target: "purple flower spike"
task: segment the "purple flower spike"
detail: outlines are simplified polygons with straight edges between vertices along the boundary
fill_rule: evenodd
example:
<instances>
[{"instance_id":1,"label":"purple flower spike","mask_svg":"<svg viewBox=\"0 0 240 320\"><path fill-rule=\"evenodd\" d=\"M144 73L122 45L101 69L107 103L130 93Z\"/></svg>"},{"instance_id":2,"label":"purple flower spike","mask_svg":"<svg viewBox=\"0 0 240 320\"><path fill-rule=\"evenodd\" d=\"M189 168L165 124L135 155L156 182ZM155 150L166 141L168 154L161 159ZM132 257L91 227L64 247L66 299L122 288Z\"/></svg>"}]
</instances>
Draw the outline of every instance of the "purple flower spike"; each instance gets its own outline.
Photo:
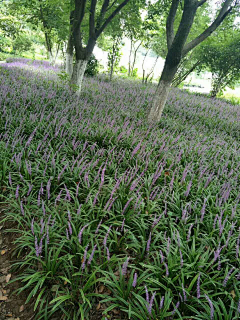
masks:
<instances>
[{"instance_id":1,"label":"purple flower spike","mask_svg":"<svg viewBox=\"0 0 240 320\"><path fill-rule=\"evenodd\" d=\"M164 263L164 256L162 252L162 250L158 251L160 252L161 263Z\"/></svg>"},{"instance_id":2,"label":"purple flower spike","mask_svg":"<svg viewBox=\"0 0 240 320\"><path fill-rule=\"evenodd\" d=\"M170 276L169 275L169 273L168 266L165 262L164 265L166 269L166 277Z\"/></svg>"},{"instance_id":3,"label":"purple flower spike","mask_svg":"<svg viewBox=\"0 0 240 320\"><path fill-rule=\"evenodd\" d=\"M46 239L48 245L49 243L49 226L47 226L47 232Z\"/></svg>"},{"instance_id":4,"label":"purple flower spike","mask_svg":"<svg viewBox=\"0 0 240 320\"><path fill-rule=\"evenodd\" d=\"M191 233L192 228L194 224L192 223L189 228L188 232L187 241L191 240L190 239Z\"/></svg>"},{"instance_id":5,"label":"purple flower spike","mask_svg":"<svg viewBox=\"0 0 240 320\"><path fill-rule=\"evenodd\" d=\"M130 198L125 205L121 214L123 215L125 212L130 203L133 199L134 198Z\"/></svg>"},{"instance_id":6,"label":"purple flower spike","mask_svg":"<svg viewBox=\"0 0 240 320\"><path fill-rule=\"evenodd\" d=\"M110 226L105 236L103 243L103 244L105 248L107 244L107 239L111 230L111 227L113 226Z\"/></svg>"},{"instance_id":7,"label":"purple flower spike","mask_svg":"<svg viewBox=\"0 0 240 320\"><path fill-rule=\"evenodd\" d=\"M20 203L21 212L24 217L25 214L22 201Z\"/></svg>"},{"instance_id":8,"label":"purple flower spike","mask_svg":"<svg viewBox=\"0 0 240 320\"><path fill-rule=\"evenodd\" d=\"M149 255L150 246L151 242L151 233L150 231L148 242L147 240L146 252L147 250L147 255Z\"/></svg>"},{"instance_id":9,"label":"purple flower spike","mask_svg":"<svg viewBox=\"0 0 240 320\"><path fill-rule=\"evenodd\" d=\"M234 269L235 268L231 268L231 269L228 273L223 282L223 286L226 287L227 283L227 282L229 279L229 278L231 275Z\"/></svg>"},{"instance_id":10,"label":"purple flower spike","mask_svg":"<svg viewBox=\"0 0 240 320\"><path fill-rule=\"evenodd\" d=\"M206 203L207 199L205 197L203 206L201 210L201 217L200 221L203 222L204 217L205 213Z\"/></svg>"},{"instance_id":11,"label":"purple flower spike","mask_svg":"<svg viewBox=\"0 0 240 320\"><path fill-rule=\"evenodd\" d=\"M77 211L77 215L79 215L81 210L82 204L81 204L78 209Z\"/></svg>"},{"instance_id":12,"label":"purple flower spike","mask_svg":"<svg viewBox=\"0 0 240 320\"><path fill-rule=\"evenodd\" d=\"M38 241L36 235L35 237L35 248L36 256L38 257L39 256L38 247Z\"/></svg>"},{"instance_id":13,"label":"purple flower spike","mask_svg":"<svg viewBox=\"0 0 240 320\"><path fill-rule=\"evenodd\" d=\"M184 264L183 259L182 252L183 251L179 250L180 255L180 259L181 267L183 267L183 262Z\"/></svg>"},{"instance_id":14,"label":"purple flower spike","mask_svg":"<svg viewBox=\"0 0 240 320\"><path fill-rule=\"evenodd\" d=\"M165 299L164 295L161 299L160 303L160 307L159 309L160 311L163 307L164 303L164 297Z\"/></svg>"},{"instance_id":15,"label":"purple flower spike","mask_svg":"<svg viewBox=\"0 0 240 320\"><path fill-rule=\"evenodd\" d=\"M200 291L200 273L197 280L197 298L199 299L201 294Z\"/></svg>"},{"instance_id":16,"label":"purple flower spike","mask_svg":"<svg viewBox=\"0 0 240 320\"><path fill-rule=\"evenodd\" d=\"M240 314L240 299L239 299L237 312Z\"/></svg>"},{"instance_id":17,"label":"purple flower spike","mask_svg":"<svg viewBox=\"0 0 240 320\"><path fill-rule=\"evenodd\" d=\"M85 224L87 225L83 226L78 235L79 242L81 245L82 235L82 234L84 230L89 224Z\"/></svg>"},{"instance_id":18,"label":"purple flower spike","mask_svg":"<svg viewBox=\"0 0 240 320\"><path fill-rule=\"evenodd\" d=\"M179 300L176 305L174 311L173 309L172 315L174 315L179 307L180 303Z\"/></svg>"},{"instance_id":19,"label":"purple flower spike","mask_svg":"<svg viewBox=\"0 0 240 320\"><path fill-rule=\"evenodd\" d=\"M12 187L12 181L10 171L9 174L9 183Z\"/></svg>"},{"instance_id":20,"label":"purple flower spike","mask_svg":"<svg viewBox=\"0 0 240 320\"><path fill-rule=\"evenodd\" d=\"M187 301L187 297L185 288L184 287L182 283L183 297L184 302Z\"/></svg>"},{"instance_id":21,"label":"purple flower spike","mask_svg":"<svg viewBox=\"0 0 240 320\"><path fill-rule=\"evenodd\" d=\"M133 281L132 286L135 288L137 284L137 273L135 272Z\"/></svg>"},{"instance_id":22,"label":"purple flower spike","mask_svg":"<svg viewBox=\"0 0 240 320\"><path fill-rule=\"evenodd\" d=\"M47 187L46 188L48 196L48 201L50 198L50 194L51 182L51 178L50 178L47 183Z\"/></svg>"},{"instance_id":23,"label":"purple flower spike","mask_svg":"<svg viewBox=\"0 0 240 320\"><path fill-rule=\"evenodd\" d=\"M150 300L150 302L147 302L146 306L147 308L147 310L150 316L151 316L152 312L153 303L156 293L157 292L154 292Z\"/></svg>"},{"instance_id":24,"label":"purple flower spike","mask_svg":"<svg viewBox=\"0 0 240 320\"><path fill-rule=\"evenodd\" d=\"M44 201L42 199L42 209L44 217L46 214L45 206L44 205Z\"/></svg>"},{"instance_id":25,"label":"purple flower spike","mask_svg":"<svg viewBox=\"0 0 240 320\"><path fill-rule=\"evenodd\" d=\"M205 296L209 304L211 311L210 316L211 320L215 319L214 318L214 309L213 304L210 298L205 294Z\"/></svg>"},{"instance_id":26,"label":"purple flower spike","mask_svg":"<svg viewBox=\"0 0 240 320\"><path fill-rule=\"evenodd\" d=\"M90 265L93 259L94 254L97 246L97 244L95 244L91 254L87 263L89 265Z\"/></svg>"},{"instance_id":27,"label":"purple flower spike","mask_svg":"<svg viewBox=\"0 0 240 320\"><path fill-rule=\"evenodd\" d=\"M128 257L126 261L123 263L122 270L122 275L124 275L125 276L127 272L128 262L129 264L130 257Z\"/></svg>"},{"instance_id":28,"label":"purple flower spike","mask_svg":"<svg viewBox=\"0 0 240 320\"><path fill-rule=\"evenodd\" d=\"M69 234L72 235L72 227L70 221L68 221L68 224Z\"/></svg>"},{"instance_id":29,"label":"purple flower spike","mask_svg":"<svg viewBox=\"0 0 240 320\"><path fill-rule=\"evenodd\" d=\"M99 230L100 227L102 223L102 218L101 221L99 223L95 232L95 234L98 234Z\"/></svg>"},{"instance_id":30,"label":"purple flower spike","mask_svg":"<svg viewBox=\"0 0 240 320\"><path fill-rule=\"evenodd\" d=\"M110 258L110 254L109 249L110 248L106 247L107 255L107 259L109 262Z\"/></svg>"},{"instance_id":31,"label":"purple flower spike","mask_svg":"<svg viewBox=\"0 0 240 320\"><path fill-rule=\"evenodd\" d=\"M192 183L192 181L190 181L187 187L187 189L184 195L186 196L184 197L188 197Z\"/></svg>"},{"instance_id":32,"label":"purple flower spike","mask_svg":"<svg viewBox=\"0 0 240 320\"><path fill-rule=\"evenodd\" d=\"M147 303L149 303L149 295L148 291L147 286L145 286L146 298Z\"/></svg>"},{"instance_id":33,"label":"purple flower spike","mask_svg":"<svg viewBox=\"0 0 240 320\"><path fill-rule=\"evenodd\" d=\"M89 245L90 244L88 244L85 249L84 254L82 265L82 270L86 269L85 268L87 253L88 249Z\"/></svg>"},{"instance_id":34,"label":"purple flower spike","mask_svg":"<svg viewBox=\"0 0 240 320\"><path fill-rule=\"evenodd\" d=\"M67 227L66 229L66 236L69 241L69 233Z\"/></svg>"},{"instance_id":35,"label":"purple flower spike","mask_svg":"<svg viewBox=\"0 0 240 320\"><path fill-rule=\"evenodd\" d=\"M125 222L125 218L124 217L121 228L121 232L123 232L123 230Z\"/></svg>"},{"instance_id":36,"label":"purple flower spike","mask_svg":"<svg viewBox=\"0 0 240 320\"><path fill-rule=\"evenodd\" d=\"M34 219L33 217L31 224L31 231L34 236Z\"/></svg>"},{"instance_id":37,"label":"purple flower spike","mask_svg":"<svg viewBox=\"0 0 240 320\"><path fill-rule=\"evenodd\" d=\"M17 185L15 197L16 197L16 200L19 196L19 187L20 189L19 185Z\"/></svg>"}]
</instances>

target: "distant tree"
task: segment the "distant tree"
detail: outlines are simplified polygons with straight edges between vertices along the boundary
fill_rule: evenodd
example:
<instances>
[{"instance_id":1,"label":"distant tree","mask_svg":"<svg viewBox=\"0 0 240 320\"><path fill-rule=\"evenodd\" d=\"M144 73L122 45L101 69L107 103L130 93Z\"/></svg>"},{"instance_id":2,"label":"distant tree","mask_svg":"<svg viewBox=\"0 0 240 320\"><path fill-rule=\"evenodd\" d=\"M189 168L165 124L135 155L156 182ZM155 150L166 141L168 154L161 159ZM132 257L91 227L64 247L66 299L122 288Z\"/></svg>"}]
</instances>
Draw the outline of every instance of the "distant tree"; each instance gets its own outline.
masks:
<instances>
[{"instance_id":1,"label":"distant tree","mask_svg":"<svg viewBox=\"0 0 240 320\"><path fill-rule=\"evenodd\" d=\"M191 73L195 71L199 72L204 69L203 64L203 57L199 56L199 52L192 51L180 60L182 61L180 62L176 73L174 77L172 82L172 86L177 87L184 82Z\"/></svg>"},{"instance_id":2,"label":"distant tree","mask_svg":"<svg viewBox=\"0 0 240 320\"><path fill-rule=\"evenodd\" d=\"M212 36L208 38L193 50L189 52L186 56L182 58L177 71L174 78L172 82L172 86L178 87L193 71L199 73L203 71L210 71L209 60L210 59L214 65L214 60L211 59L212 52L211 48L215 47L219 54L221 54L222 47L226 48L230 43L233 39L237 39L240 30L238 25L236 25L235 18L236 16L232 15L225 19L222 23L217 29ZM204 20L206 20L206 16L203 16ZM200 22L204 22L202 18ZM227 59L227 61L231 61Z\"/></svg>"},{"instance_id":3,"label":"distant tree","mask_svg":"<svg viewBox=\"0 0 240 320\"><path fill-rule=\"evenodd\" d=\"M204 64L212 74L212 87L210 95L215 98L217 94L221 94L225 88L227 86L234 89L234 85L239 81L240 77L240 37L238 33L235 37L231 38L227 41L220 43L211 43L201 47L201 54Z\"/></svg>"},{"instance_id":4,"label":"distant tree","mask_svg":"<svg viewBox=\"0 0 240 320\"><path fill-rule=\"evenodd\" d=\"M78 86L78 90L77 93L80 94L81 90L81 86L88 59L91 55L99 37L114 18L130 0L115 1L105 0L101 1L97 0L74 0L74 4L70 14L70 25L67 56L67 69L71 78L72 83ZM75 54L76 60L74 65L72 68L73 62L73 49L75 49ZM87 24L87 29L83 26Z\"/></svg>"},{"instance_id":5,"label":"distant tree","mask_svg":"<svg viewBox=\"0 0 240 320\"><path fill-rule=\"evenodd\" d=\"M36 30L40 28L44 35L45 41L45 46L47 51L47 55L50 63L54 64L57 56L56 54L54 56L54 48L55 44L56 46L55 52L58 53L60 46L61 42L65 40L67 36L67 7L69 6L65 1L61 0L50 0L46 1L42 0L24 0L20 1L14 0L6 4L8 8L10 13L21 20L25 21L29 25L31 24L32 28Z\"/></svg>"},{"instance_id":6,"label":"distant tree","mask_svg":"<svg viewBox=\"0 0 240 320\"><path fill-rule=\"evenodd\" d=\"M164 67L159 82L153 102L148 115L148 120L151 122L155 122L160 120L170 89L172 82L182 59L184 57L192 50L212 34L229 14L234 12L239 6L239 0L229 0L221 1L221 6L214 20L209 24L207 28L196 37L188 42L190 32L193 26L194 18L196 17L198 9L206 4L208 0L184 0L183 3L179 0L171 0L171 6L167 17L166 24L167 48L168 49ZM176 29L174 24L176 16L179 11L181 12L181 19L176 32L175 31Z\"/></svg>"},{"instance_id":7,"label":"distant tree","mask_svg":"<svg viewBox=\"0 0 240 320\"><path fill-rule=\"evenodd\" d=\"M115 35L112 39L112 45L108 52L108 61L109 79L111 82L113 75L117 68L118 68L121 56L121 52L120 51L123 44L122 39L122 37L120 36Z\"/></svg>"},{"instance_id":8,"label":"distant tree","mask_svg":"<svg viewBox=\"0 0 240 320\"><path fill-rule=\"evenodd\" d=\"M119 64L121 56L121 50L124 45L123 39L124 35L124 25L123 20L125 16L125 12L124 12L129 6L131 2L130 2L127 7L123 8L119 14L111 21L99 38L98 43L98 47L101 47L100 48L108 53L108 61L107 66L108 64L109 80L111 81L114 73L117 69L119 66Z\"/></svg>"},{"instance_id":9,"label":"distant tree","mask_svg":"<svg viewBox=\"0 0 240 320\"><path fill-rule=\"evenodd\" d=\"M31 49L33 43L32 42L27 35L20 35L16 37L13 42L13 52L19 53L20 54Z\"/></svg>"},{"instance_id":10,"label":"distant tree","mask_svg":"<svg viewBox=\"0 0 240 320\"><path fill-rule=\"evenodd\" d=\"M126 37L130 40L130 48L128 66L128 76L132 76L133 74L136 62L137 54L138 51L143 42L144 34L143 27L143 23L139 10L134 10L133 6L130 11L128 13L128 19L126 19L124 25L125 33Z\"/></svg>"}]
</instances>

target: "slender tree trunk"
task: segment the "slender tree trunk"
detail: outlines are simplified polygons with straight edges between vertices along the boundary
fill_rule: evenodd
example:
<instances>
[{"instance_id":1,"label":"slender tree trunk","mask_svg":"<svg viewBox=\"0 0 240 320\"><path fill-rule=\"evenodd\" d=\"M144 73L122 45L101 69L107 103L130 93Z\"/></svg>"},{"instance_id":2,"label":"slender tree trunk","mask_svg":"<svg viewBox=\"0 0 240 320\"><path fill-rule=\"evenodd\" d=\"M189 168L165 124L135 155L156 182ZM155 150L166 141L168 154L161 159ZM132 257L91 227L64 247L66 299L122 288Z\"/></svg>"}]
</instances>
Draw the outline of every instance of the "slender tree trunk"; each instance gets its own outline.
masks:
<instances>
[{"instance_id":1,"label":"slender tree trunk","mask_svg":"<svg viewBox=\"0 0 240 320\"><path fill-rule=\"evenodd\" d=\"M77 60L73 68L72 78L71 79L71 83L72 83L78 86L77 95L80 95L81 91L81 88L84 74L86 69L87 63L89 61L85 60Z\"/></svg>"},{"instance_id":2,"label":"slender tree trunk","mask_svg":"<svg viewBox=\"0 0 240 320\"><path fill-rule=\"evenodd\" d=\"M174 77L172 84L172 86L176 87L178 86L191 74L197 67L199 65L203 62L199 60L200 61L198 61L187 71L182 75L181 74L178 76Z\"/></svg>"},{"instance_id":3,"label":"slender tree trunk","mask_svg":"<svg viewBox=\"0 0 240 320\"><path fill-rule=\"evenodd\" d=\"M65 70L67 74L68 74L70 78L72 77L73 69L73 57L74 47L73 30L73 25L74 11L71 11L70 16L70 25L68 41L67 45L66 56L66 68Z\"/></svg>"},{"instance_id":4,"label":"slender tree trunk","mask_svg":"<svg viewBox=\"0 0 240 320\"><path fill-rule=\"evenodd\" d=\"M142 40L140 43L134 51L133 63L132 64L130 72L130 75L133 75L134 67L136 62L136 58L137 52L142 43Z\"/></svg>"},{"instance_id":5,"label":"slender tree trunk","mask_svg":"<svg viewBox=\"0 0 240 320\"><path fill-rule=\"evenodd\" d=\"M156 91L148 117L148 121L151 122L156 122L160 121L163 110L168 97L172 81L176 73L177 69L177 65L173 67L168 65L165 61L165 65L158 85Z\"/></svg>"},{"instance_id":6,"label":"slender tree trunk","mask_svg":"<svg viewBox=\"0 0 240 320\"><path fill-rule=\"evenodd\" d=\"M110 81L112 81L113 73L114 66L115 60L115 47L113 42L112 52L111 59L110 68L110 72L109 77Z\"/></svg>"},{"instance_id":7,"label":"slender tree trunk","mask_svg":"<svg viewBox=\"0 0 240 320\"><path fill-rule=\"evenodd\" d=\"M52 46L50 38L47 32L44 32L45 38L45 43L47 51L47 57L49 60L49 61L51 65L54 59L52 51Z\"/></svg>"},{"instance_id":8,"label":"slender tree trunk","mask_svg":"<svg viewBox=\"0 0 240 320\"><path fill-rule=\"evenodd\" d=\"M71 54L67 52L66 55L66 68L65 70L66 72L69 76L70 77L72 76L73 70L73 54Z\"/></svg>"},{"instance_id":9,"label":"slender tree trunk","mask_svg":"<svg viewBox=\"0 0 240 320\"><path fill-rule=\"evenodd\" d=\"M48 50L48 58L51 65L53 65L54 61L54 57L52 53L52 51Z\"/></svg>"},{"instance_id":10,"label":"slender tree trunk","mask_svg":"<svg viewBox=\"0 0 240 320\"><path fill-rule=\"evenodd\" d=\"M47 51L47 57L49 60L49 61L51 65L54 59L52 51L52 41L50 36L51 32L51 28L49 28L47 21L45 19L43 10L42 5L42 1L40 1L40 15L43 27L43 30L45 38L45 44Z\"/></svg>"},{"instance_id":11,"label":"slender tree trunk","mask_svg":"<svg viewBox=\"0 0 240 320\"><path fill-rule=\"evenodd\" d=\"M143 73L142 83L144 83L145 79L145 69L144 68L145 60L149 51L148 49L144 57L142 65Z\"/></svg>"},{"instance_id":12,"label":"slender tree trunk","mask_svg":"<svg viewBox=\"0 0 240 320\"><path fill-rule=\"evenodd\" d=\"M55 56L52 54L51 62L50 62L52 66L53 64L53 67L56 63L56 62L58 55L60 47L60 43L58 43L57 46Z\"/></svg>"},{"instance_id":13,"label":"slender tree trunk","mask_svg":"<svg viewBox=\"0 0 240 320\"><path fill-rule=\"evenodd\" d=\"M131 39L131 44L129 58L129 62L128 73L128 77L130 77L131 73L131 58L133 46L133 42Z\"/></svg>"},{"instance_id":14,"label":"slender tree trunk","mask_svg":"<svg viewBox=\"0 0 240 320\"><path fill-rule=\"evenodd\" d=\"M112 81L113 73L114 63L114 59L112 56L111 63L110 73L109 77L110 81Z\"/></svg>"},{"instance_id":15,"label":"slender tree trunk","mask_svg":"<svg viewBox=\"0 0 240 320\"><path fill-rule=\"evenodd\" d=\"M147 75L145 79L145 84L147 84L148 79L150 76L154 71L156 65L159 58L159 56L156 57L158 58L156 58L154 63L150 71Z\"/></svg>"}]
</instances>

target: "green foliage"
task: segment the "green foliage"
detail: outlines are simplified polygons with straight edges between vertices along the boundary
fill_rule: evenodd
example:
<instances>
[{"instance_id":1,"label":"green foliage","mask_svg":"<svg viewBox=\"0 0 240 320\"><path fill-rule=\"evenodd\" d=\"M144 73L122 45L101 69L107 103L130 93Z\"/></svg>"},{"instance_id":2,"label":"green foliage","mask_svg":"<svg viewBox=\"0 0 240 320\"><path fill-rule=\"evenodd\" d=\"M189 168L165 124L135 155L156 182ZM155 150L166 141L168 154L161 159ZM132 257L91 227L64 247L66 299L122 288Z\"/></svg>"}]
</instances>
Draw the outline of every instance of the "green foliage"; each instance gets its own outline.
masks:
<instances>
[{"instance_id":1,"label":"green foliage","mask_svg":"<svg viewBox=\"0 0 240 320\"><path fill-rule=\"evenodd\" d=\"M19 35L18 37L14 39L13 44L13 52L19 53L20 54L24 52L25 51L30 51L33 43L32 42L29 38L28 36L24 35Z\"/></svg>"},{"instance_id":2,"label":"green foliage","mask_svg":"<svg viewBox=\"0 0 240 320\"><path fill-rule=\"evenodd\" d=\"M239 208L238 174L239 154L235 151L239 133L238 108L220 101L215 104L213 100L172 89L164 120L156 126L149 126L145 121L146 107L151 103L155 85L143 86L137 81L115 81L110 84L99 78L86 78L83 96L78 100L68 86L64 72L53 78L56 70L48 62L26 61L24 69L1 66L0 78L2 91L7 92L3 97L3 111L0 120L1 149L0 174L1 201L7 203L5 212L7 221L14 221L14 229L8 230L15 235L15 269L20 271L17 278L22 284L17 293L28 291L27 303L34 301L35 319L49 319L59 316L67 320L91 319L95 316L113 318L113 312L120 319L142 320L195 319L210 319L211 309L205 295L209 296L214 306L216 320L238 320L237 305L240 298L238 274L240 266L236 254L239 231ZM213 258L220 245L221 249L220 263ZM152 297L152 309L150 315L146 292ZM200 275L200 298L197 298L198 276ZM234 266L225 287L223 281ZM115 200L109 209L110 199Z\"/></svg>"},{"instance_id":3,"label":"green foliage","mask_svg":"<svg viewBox=\"0 0 240 320\"><path fill-rule=\"evenodd\" d=\"M120 66L119 71L121 72L119 73L126 74L127 74L128 71L126 67L124 66Z\"/></svg>"},{"instance_id":4,"label":"green foliage","mask_svg":"<svg viewBox=\"0 0 240 320\"><path fill-rule=\"evenodd\" d=\"M110 74L110 79L112 79L112 76L114 72L118 69L121 56L121 54L120 50L123 44L122 41L121 36L115 36L117 37L112 37L112 46L111 46L109 51L108 52L108 70Z\"/></svg>"},{"instance_id":5,"label":"green foliage","mask_svg":"<svg viewBox=\"0 0 240 320\"><path fill-rule=\"evenodd\" d=\"M212 87L211 96L215 97L218 94L222 94L225 87L227 86L234 89L234 85L239 81L240 77L239 68L240 70L240 38L238 34L238 30L234 31L236 32L232 32L232 37L229 36L225 41L213 41L208 44L202 46L199 54L200 54L202 58L203 64L212 74Z\"/></svg>"},{"instance_id":6,"label":"green foliage","mask_svg":"<svg viewBox=\"0 0 240 320\"><path fill-rule=\"evenodd\" d=\"M134 68L131 75L133 78L137 78L138 68Z\"/></svg>"},{"instance_id":7,"label":"green foliage","mask_svg":"<svg viewBox=\"0 0 240 320\"><path fill-rule=\"evenodd\" d=\"M97 75L99 72L99 68L100 66L98 61L94 55L92 54L87 63L87 66L85 71L85 75L92 77Z\"/></svg>"}]
</instances>

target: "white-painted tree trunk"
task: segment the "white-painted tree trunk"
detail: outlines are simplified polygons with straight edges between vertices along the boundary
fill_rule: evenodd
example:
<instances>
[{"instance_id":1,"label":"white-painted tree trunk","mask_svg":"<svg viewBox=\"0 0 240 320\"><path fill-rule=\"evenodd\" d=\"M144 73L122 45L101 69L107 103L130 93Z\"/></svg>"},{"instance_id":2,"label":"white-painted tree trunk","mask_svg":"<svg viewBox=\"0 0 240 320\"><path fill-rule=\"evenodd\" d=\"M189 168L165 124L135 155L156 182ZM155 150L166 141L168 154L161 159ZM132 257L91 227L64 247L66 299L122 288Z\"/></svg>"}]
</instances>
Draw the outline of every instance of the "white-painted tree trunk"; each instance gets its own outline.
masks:
<instances>
[{"instance_id":1,"label":"white-painted tree trunk","mask_svg":"<svg viewBox=\"0 0 240 320\"><path fill-rule=\"evenodd\" d=\"M160 121L162 113L168 97L171 85L171 81L169 81L161 80L158 85L152 104L148 117L148 121L151 122L156 122Z\"/></svg>"},{"instance_id":2,"label":"white-painted tree trunk","mask_svg":"<svg viewBox=\"0 0 240 320\"><path fill-rule=\"evenodd\" d=\"M48 54L49 62L52 66L54 62L54 59L53 55L51 51L48 51Z\"/></svg>"},{"instance_id":3,"label":"white-painted tree trunk","mask_svg":"<svg viewBox=\"0 0 240 320\"><path fill-rule=\"evenodd\" d=\"M82 83L84 74L86 69L87 64L87 60L77 60L73 68L72 79L72 83L78 86L77 95L79 96L81 92Z\"/></svg>"},{"instance_id":4,"label":"white-painted tree trunk","mask_svg":"<svg viewBox=\"0 0 240 320\"><path fill-rule=\"evenodd\" d=\"M73 69L73 55L72 55L68 53L66 53L66 70L65 70L67 74L68 74L70 78L72 77Z\"/></svg>"}]
</instances>

